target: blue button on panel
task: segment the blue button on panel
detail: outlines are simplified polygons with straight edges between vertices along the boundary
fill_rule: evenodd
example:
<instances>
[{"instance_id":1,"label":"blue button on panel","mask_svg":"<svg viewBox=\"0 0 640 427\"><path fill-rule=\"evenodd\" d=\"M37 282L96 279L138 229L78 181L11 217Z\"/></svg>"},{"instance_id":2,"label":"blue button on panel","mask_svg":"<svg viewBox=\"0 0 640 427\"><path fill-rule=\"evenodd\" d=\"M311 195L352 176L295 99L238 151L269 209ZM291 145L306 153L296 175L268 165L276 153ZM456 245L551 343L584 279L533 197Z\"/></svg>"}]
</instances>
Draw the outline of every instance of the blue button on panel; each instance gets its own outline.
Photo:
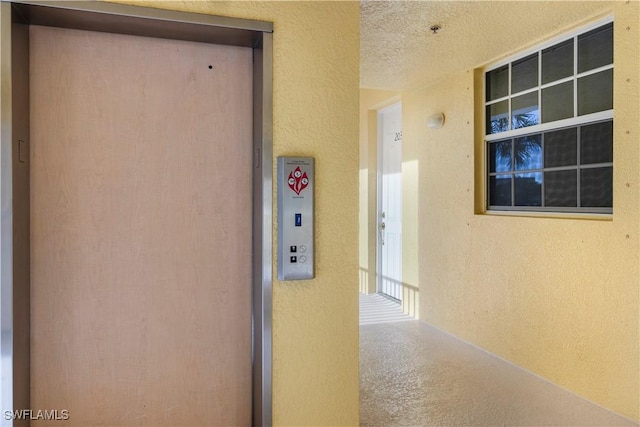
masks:
<instances>
[{"instance_id":1,"label":"blue button on panel","mask_svg":"<svg viewBox=\"0 0 640 427\"><path fill-rule=\"evenodd\" d=\"M300 213L296 213L295 216L295 225L296 227L300 227L302 224L302 214Z\"/></svg>"}]
</instances>

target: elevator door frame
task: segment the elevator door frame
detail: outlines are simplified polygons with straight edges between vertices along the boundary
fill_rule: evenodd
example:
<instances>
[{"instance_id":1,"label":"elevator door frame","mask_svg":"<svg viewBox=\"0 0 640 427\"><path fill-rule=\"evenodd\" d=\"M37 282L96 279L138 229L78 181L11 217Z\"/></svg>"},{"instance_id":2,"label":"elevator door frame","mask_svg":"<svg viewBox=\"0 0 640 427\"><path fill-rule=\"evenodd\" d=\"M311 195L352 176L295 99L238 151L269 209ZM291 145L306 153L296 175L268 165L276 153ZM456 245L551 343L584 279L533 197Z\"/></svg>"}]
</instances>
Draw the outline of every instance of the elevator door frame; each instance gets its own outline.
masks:
<instances>
[{"instance_id":1,"label":"elevator door frame","mask_svg":"<svg viewBox=\"0 0 640 427\"><path fill-rule=\"evenodd\" d=\"M29 317L30 303L29 218L30 214L29 157L29 25L36 25L246 47L253 48L253 251L252 270L253 310L252 314L253 426L270 426L272 422L272 345L271 341L272 255L272 90L273 23L101 2L75 1L20 1L2 0L0 7L0 190L1 212L0 239L0 317L1 335L0 346L2 381L0 392L0 407L4 410L30 409L30 334ZM12 425L2 412L2 425ZM13 425L28 425L28 421L14 421Z\"/></svg>"}]
</instances>

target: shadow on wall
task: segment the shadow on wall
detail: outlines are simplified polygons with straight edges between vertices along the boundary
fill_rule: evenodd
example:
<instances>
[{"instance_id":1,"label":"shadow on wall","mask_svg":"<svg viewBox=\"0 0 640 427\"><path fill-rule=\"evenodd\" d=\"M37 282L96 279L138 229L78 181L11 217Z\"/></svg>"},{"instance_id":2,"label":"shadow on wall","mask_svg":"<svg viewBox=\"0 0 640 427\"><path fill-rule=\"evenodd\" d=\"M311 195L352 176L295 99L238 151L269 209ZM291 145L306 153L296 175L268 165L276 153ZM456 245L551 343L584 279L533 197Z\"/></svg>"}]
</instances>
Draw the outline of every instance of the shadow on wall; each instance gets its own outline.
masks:
<instances>
[{"instance_id":1,"label":"shadow on wall","mask_svg":"<svg viewBox=\"0 0 640 427\"><path fill-rule=\"evenodd\" d=\"M407 314L419 320L419 287L384 276L382 276L382 288L381 292L401 302L403 313ZM360 267L359 276L359 292L363 294L368 294L370 275L368 269ZM401 298L394 298L396 296L401 296ZM373 277L375 281L375 275Z\"/></svg>"}]
</instances>

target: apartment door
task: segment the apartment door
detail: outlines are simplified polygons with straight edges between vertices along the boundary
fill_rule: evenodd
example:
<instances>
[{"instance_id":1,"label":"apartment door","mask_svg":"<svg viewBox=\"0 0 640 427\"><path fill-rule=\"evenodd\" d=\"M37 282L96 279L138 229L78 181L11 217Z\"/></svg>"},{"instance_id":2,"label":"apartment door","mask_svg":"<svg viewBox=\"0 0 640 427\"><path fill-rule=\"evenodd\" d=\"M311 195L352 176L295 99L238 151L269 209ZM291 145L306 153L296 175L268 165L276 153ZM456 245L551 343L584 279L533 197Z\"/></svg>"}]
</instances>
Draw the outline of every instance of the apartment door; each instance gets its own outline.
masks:
<instances>
[{"instance_id":1,"label":"apartment door","mask_svg":"<svg viewBox=\"0 0 640 427\"><path fill-rule=\"evenodd\" d=\"M67 426L251 425L251 328L252 50L246 48L34 26L30 27L32 296L31 305L31 408L68 410Z\"/></svg>"},{"instance_id":2,"label":"apartment door","mask_svg":"<svg viewBox=\"0 0 640 427\"><path fill-rule=\"evenodd\" d=\"M402 300L402 111L401 104L397 103L378 112L379 164L379 172L378 199L379 203L378 216L378 291L400 301Z\"/></svg>"}]
</instances>

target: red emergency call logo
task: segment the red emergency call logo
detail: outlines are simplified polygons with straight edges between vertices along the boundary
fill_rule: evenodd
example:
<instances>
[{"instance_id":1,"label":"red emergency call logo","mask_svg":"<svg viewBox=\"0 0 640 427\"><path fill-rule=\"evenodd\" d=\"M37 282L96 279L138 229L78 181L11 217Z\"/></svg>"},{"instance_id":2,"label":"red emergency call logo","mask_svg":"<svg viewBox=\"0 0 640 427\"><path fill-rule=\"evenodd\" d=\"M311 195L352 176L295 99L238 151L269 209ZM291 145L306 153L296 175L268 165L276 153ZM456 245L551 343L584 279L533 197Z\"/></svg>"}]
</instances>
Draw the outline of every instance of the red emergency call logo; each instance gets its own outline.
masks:
<instances>
[{"instance_id":1,"label":"red emergency call logo","mask_svg":"<svg viewBox=\"0 0 640 427\"><path fill-rule=\"evenodd\" d=\"M296 169L290 172L288 179L288 184L291 189L298 195L308 186L309 180L306 172L303 172L300 167L296 167Z\"/></svg>"}]
</instances>

